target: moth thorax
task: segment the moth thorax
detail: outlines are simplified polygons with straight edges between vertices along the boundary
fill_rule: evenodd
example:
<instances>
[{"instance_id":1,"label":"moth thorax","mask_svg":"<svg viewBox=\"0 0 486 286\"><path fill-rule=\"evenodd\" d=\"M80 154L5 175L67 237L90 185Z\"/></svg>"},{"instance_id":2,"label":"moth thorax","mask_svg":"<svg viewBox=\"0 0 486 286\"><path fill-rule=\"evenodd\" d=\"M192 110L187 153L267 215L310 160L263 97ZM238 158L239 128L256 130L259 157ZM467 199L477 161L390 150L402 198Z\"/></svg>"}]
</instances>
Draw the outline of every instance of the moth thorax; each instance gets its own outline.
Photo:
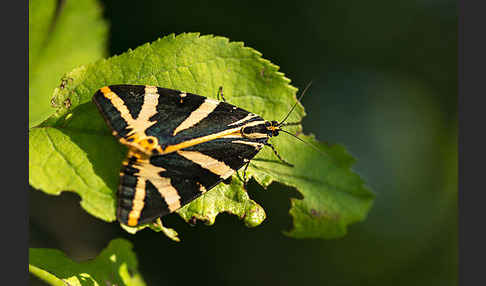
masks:
<instances>
[{"instance_id":1,"label":"moth thorax","mask_svg":"<svg viewBox=\"0 0 486 286\"><path fill-rule=\"evenodd\" d=\"M277 136L278 134L279 127L272 121L273 122L265 121L260 122L257 124L251 123L247 125L242 127L241 132L244 137L249 138L255 139L262 138L266 138L274 136Z\"/></svg>"}]
</instances>

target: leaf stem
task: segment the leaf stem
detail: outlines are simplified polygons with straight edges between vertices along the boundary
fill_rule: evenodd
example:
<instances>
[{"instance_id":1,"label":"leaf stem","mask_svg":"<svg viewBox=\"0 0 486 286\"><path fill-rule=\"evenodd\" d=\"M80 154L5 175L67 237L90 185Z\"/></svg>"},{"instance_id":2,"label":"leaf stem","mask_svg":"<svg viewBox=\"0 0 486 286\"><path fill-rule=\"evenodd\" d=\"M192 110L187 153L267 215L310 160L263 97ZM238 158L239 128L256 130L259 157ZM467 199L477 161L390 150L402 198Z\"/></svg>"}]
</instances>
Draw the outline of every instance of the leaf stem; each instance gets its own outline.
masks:
<instances>
[{"instance_id":1,"label":"leaf stem","mask_svg":"<svg viewBox=\"0 0 486 286\"><path fill-rule=\"evenodd\" d=\"M62 280L58 278L54 275L42 269L37 267L30 264L29 265L29 272L42 280L47 283L54 286L66 286L67 284Z\"/></svg>"}]
</instances>

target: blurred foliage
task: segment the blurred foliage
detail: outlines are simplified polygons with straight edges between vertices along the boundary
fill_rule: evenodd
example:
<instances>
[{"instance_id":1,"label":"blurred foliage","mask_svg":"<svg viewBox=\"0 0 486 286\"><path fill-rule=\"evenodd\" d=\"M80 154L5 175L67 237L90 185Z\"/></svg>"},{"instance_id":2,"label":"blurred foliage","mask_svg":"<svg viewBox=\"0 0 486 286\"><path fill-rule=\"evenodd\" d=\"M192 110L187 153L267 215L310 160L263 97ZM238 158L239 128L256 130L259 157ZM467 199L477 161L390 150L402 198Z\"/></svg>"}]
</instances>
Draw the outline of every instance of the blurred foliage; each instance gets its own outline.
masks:
<instances>
[{"instance_id":1,"label":"blurred foliage","mask_svg":"<svg viewBox=\"0 0 486 286\"><path fill-rule=\"evenodd\" d=\"M102 18L100 6L97 0L69 1L43 0L29 0L29 128L37 125L53 114L55 110L50 101L54 88L59 86L62 75L81 64L86 64L102 57L106 54L106 36L108 31L106 22Z\"/></svg>"},{"instance_id":2,"label":"blurred foliage","mask_svg":"<svg viewBox=\"0 0 486 286\"><path fill-rule=\"evenodd\" d=\"M336 240L292 240L280 234L280 229L291 226L289 197L300 197L292 189L274 184L264 193L254 182L250 182L249 191L251 197L266 208L268 218L260 227L249 230L235 222L235 218L222 215L211 228L201 225L189 227L179 217L169 217L165 223L177 228L184 238L184 243L161 243L158 235L144 230L132 238L117 227L92 218L79 208L73 208L78 198L69 193L53 199L31 191L30 246L60 248L69 255L78 259L96 255L108 240L117 236L127 237L133 242L144 278L148 285L178 284L187 285L197 283L217 285L292 285L301 284L364 285L457 285L457 3L449 0L391 1L302 1L257 1L243 2L213 1L206 3L146 1L135 6L132 1L104 1L105 16L111 27L109 45L111 54L118 54L165 34L195 31L226 36L261 51L264 57L278 64L287 77L292 78L295 86L303 86L312 79L314 83L303 100L307 115L304 119L304 132L311 132L331 143L342 143L358 159L354 168L378 194L366 221L352 226L344 238ZM49 224L66 225L64 229L52 228Z\"/></svg>"},{"instance_id":3,"label":"blurred foliage","mask_svg":"<svg viewBox=\"0 0 486 286\"><path fill-rule=\"evenodd\" d=\"M132 251L132 246L130 242L122 239L116 239L111 241L107 247L94 259L78 263L73 261L68 258L60 250L39 248L29 249L29 272L51 285L68 285L72 286L105 285L146 286L137 269L137 260L135 255Z\"/></svg>"}]
</instances>

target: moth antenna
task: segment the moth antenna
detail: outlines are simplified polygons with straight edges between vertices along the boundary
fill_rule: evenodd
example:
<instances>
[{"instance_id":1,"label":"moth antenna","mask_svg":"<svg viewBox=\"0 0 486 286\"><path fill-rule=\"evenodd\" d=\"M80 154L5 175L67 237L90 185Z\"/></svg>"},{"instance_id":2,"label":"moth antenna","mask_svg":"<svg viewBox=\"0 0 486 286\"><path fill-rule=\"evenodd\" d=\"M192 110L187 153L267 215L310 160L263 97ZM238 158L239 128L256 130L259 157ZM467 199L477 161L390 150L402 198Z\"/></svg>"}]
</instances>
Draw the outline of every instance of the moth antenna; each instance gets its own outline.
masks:
<instances>
[{"instance_id":1,"label":"moth antenna","mask_svg":"<svg viewBox=\"0 0 486 286\"><path fill-rule=\"evenodd\" d=\"M308 145L316 151L323 156L329 157L329 155L323 152L315 146L312 144L303 140L295 135L285 130L281 129L278 131L281 131L290 135L294 137L300 141Z\"/></svg>"},{"instance_id":2,"label":"moth antenna","mask_svg":"<svg viewBox=\"0 0 486 286\"><path fill-rule=\"evenodd\" d=\"M293 106L284 118L278 125L279 126L281 126L288 118L291 113L295 108L296 106L300 101L306 92L309 87L311 86L312 82L313 81L310 81L303 91L300 96L297 100Z\"/></svg>"},{"instance_id":3,"label":"moth antenna","mask_svg":"<svg viewBox=\"0 0 486 286\"><path fill-rule=\"evenodd\" d=\"M290 126L299 125L303 122L299 121L301 122L297 122L285 123L278 125L280 126Z\"/></svg>"}]
</instances>

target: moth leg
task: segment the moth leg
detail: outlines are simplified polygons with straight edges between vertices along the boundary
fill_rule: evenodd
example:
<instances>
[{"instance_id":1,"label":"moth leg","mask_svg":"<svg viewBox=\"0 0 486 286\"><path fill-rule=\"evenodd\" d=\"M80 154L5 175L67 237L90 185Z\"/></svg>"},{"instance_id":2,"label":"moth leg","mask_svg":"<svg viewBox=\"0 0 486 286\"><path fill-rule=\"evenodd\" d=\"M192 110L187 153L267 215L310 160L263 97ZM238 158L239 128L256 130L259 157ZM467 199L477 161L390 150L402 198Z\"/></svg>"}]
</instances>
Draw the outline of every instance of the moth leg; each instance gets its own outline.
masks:
<instances>
[{"instance_id":1,"label":"moth leg","mask_svg":"<svg viewBox=\"0 0 486 286\"><path fill-rule=\"evenodd\" d=\"M245 167L243 171L243 177L242 179L238 171L236 173L239 180L243 182L245 190L246 188L247 183L246 176L246 171L249 165L250 161L248 161L245 165Z\"/></svg>"},{"instance_id":2,"label":"moth leg","mask_svg":"<svg viewBox=\"0 0 486 286\"><path fill-rule=\"evenodd\" d=\"M286 165L287 165L291 167L295 166L287 162L283 159L281 157L277 152L273 145L271 145L271 144L267 142L263 144L265 144L265 145L270 147L274 153L278 158L280 160Z\"/></svg>"},{"instance_id":3,"label":"moth leg","mask_svg":"<svg viewBox=\"0 0 486 286\"><path fill-rule=\"evenodd\" d=\"M238 171L236 171L236 174L239 180L243 182L244 182L240 175Z\"/></svg>"},{"instance_id":4,"label":"moth leg","mask_svg":"<svg viewBox=\"0 0 486 286\"><path fill-rule=\"evenodd\" d=\"M246 189L247 184L248 180L246 178L246 172L250 162L249 160L245 165L245 167L243 171L243 178L244 188Z\"/></svg>"},{"instance_id":5,"label":"moth leg","mask_svg":"<svg viewBox=\"0 0 486 286\"><path fill-rule=\"evenodd\" d=\"M223 95L223 88L221 85L218 90L217 97L217 98L219 101L221 96L222 101L225 102L226 102L226 101Z\"/></svg>"}]
</instances>

